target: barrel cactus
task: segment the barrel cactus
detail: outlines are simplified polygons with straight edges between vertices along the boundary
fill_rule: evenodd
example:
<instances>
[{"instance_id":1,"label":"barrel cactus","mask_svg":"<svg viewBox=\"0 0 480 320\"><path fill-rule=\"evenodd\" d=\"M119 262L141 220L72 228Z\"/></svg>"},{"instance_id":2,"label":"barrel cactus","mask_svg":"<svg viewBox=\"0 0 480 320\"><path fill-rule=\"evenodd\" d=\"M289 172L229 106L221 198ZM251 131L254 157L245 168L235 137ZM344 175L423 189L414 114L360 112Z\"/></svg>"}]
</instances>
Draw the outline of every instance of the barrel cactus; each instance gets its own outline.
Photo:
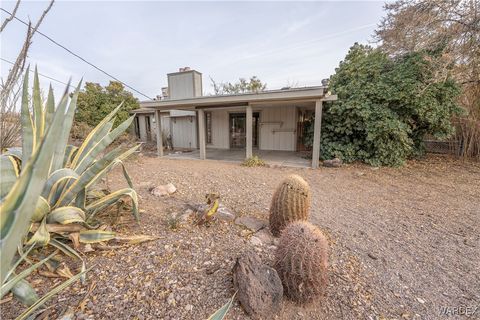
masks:
<instances>
[{"instance_id":1,"label":"barrel cactus","mask_svg":"<svg viewBox=\"0 0 480 320\"><path fill-rule=\"evenodd\" d=\"M310 223L305 221L298 221L290 224L283 230L276 253L275 262L275 268L279 275L283 285L285 294L294 301L300 303L307 303L324 294L327 283L328 251L328 244L326 239L322 232L316 227Z\"/></svg>"},{"instance_id":2,"label":"barrel cactus","mask_svg":"<svg viewBox=\"0 0 480 320\"><path fill-rule=\"evenodd\" d=\"M270 209L270 215L269 219L271 232L275 236L279 236L282 230L291 222L299 220L308 220L311 200L310 192L310 188L307 182L301 177L297 175L290 175L278 186L273 196Z\"/></svg>"}]
</instances>

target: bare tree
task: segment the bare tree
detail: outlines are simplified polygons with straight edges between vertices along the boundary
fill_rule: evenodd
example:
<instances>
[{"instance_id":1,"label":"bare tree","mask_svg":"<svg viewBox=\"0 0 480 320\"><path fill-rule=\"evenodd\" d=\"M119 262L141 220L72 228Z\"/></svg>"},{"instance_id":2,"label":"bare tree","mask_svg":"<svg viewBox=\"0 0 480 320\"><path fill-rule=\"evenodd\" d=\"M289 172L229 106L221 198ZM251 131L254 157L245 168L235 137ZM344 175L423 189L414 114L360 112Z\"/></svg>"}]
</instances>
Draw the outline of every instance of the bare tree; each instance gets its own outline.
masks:
<instances>
[{"instance_id":1,"label":"bare tree","mask_svg":"<svg viewBox=\"0 0 480 320\"><path fill-rule=\"evenodd\" d=\"M28 52L31 45L33 37L42 23L44 19L54 4L54 0L51 1L38 20L33 24L29 22L25 39L21 49L6 78L2 78L0 82L1 91L0 96L0 150L10 147L16 144L20 136L21 127L20 123L19 114L16 107L20 92L20 87L19 83L25 68ZM0 32L3 32L9 23L16 18L16 14L20 4L20 0L18 0L10 16L5 19L1 26Z\"/></svg>"},{"instance_id":2,"label":"bare tree","mask_svg":"<svg viewBox=\"0 0 480 320\"><path fill-rule=\"evenodd\" d=\"M462 150L456 150L466 156L475 156L480 157L480 20L480 2L476 0L400 0L385 5L387 14L376 31L376 36L383 49L394 56L420 50L431 50L439 53L436 72L437 76L444 79L448 74L453 74L453 76L462 87L462 95L460 101L466 112L465 116L453 120L457 125L457 137L462 143Z\"/></svg>"},{"instance_id":3,"label":"bare tree","mask_svg":"<svg viewBox=\"0 0 480 320\"><path fill-rule=\"evenodd\" d=\"M211 82L214 90L214 95L234 94L247 93L254 93L264 91L266 90L267 85L255 76L252 76L248 81L243 78L239 78L238 82L232 83L229 82L225 83L217 83L214 79L210 77Z\"/></svg>"}]
</instances>

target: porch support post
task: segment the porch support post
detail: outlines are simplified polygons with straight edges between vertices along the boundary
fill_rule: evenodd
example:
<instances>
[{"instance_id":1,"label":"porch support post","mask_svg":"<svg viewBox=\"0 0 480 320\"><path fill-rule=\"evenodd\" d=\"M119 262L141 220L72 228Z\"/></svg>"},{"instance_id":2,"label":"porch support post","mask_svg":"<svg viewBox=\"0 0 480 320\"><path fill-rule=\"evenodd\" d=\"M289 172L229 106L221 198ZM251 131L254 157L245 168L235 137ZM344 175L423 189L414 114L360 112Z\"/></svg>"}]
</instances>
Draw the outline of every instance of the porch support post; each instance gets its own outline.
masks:
<instances>
[{"instance_id":1,"label":"porch support post","mask_svg":"<svg viewBox=\"0 0 480 320\"><path fill-rule=\"evenodd\" d=\"M160 110L155 110L155 114L156 132L157 152L158 157L162 157L163 155L163 145L162 132L161 115Z\"/></svg>"},{"instance_id":2,"label":"porch support post","mask_svg":"<svg viewBox=\"0 0 480 320\"><path fill-rule=\"evenodd\" d=\"M252 107L251 105L247 105L246 110L246 158L248 158L252 157L252 150L253 140L252 142L253 133L252 124L253 120Z\"/></svg>"},{"instance_id":3,"label":"porch support post","mask_svg":"<svg viewBox=\"0 0 480 320\"><path fill-rule=\"evenodd\" d=\"M318 168L319 164L320 151L321 131L322 111L323 105L323 101L321 100L316 100L315 103L315 109L314 132L313 144L312 159L312 168Z\"/></svg>"},{"instance_id":4,"label":"porch support post","mask_svg":"<svg viewBox=\"0 0 480 320\"><path fill-rule=\"evenodd\" d=\"M199 140L200 159L205 160L206 158L206 145L205 118L205 114L203 109L199 109L198 112L198 119L199 137L198 142Z\"/></svg>"}]
</instances>

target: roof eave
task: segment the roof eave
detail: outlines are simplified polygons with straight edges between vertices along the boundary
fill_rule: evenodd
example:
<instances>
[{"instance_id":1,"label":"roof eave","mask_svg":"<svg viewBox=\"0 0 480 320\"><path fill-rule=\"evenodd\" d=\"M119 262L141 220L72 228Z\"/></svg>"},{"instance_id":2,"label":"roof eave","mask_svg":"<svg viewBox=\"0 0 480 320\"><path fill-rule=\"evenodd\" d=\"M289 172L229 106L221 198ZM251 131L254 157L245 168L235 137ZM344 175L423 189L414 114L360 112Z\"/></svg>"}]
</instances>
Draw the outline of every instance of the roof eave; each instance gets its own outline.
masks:
<instances>
[{"instance_id":1,"label":"roof eave","mask_svg":"<svg viewBox=\"0 0 480 320\"><path fill-rule=\"evenodd\" d=\"M168 109L183 108L193 109L196 107L243 103L261 103L294 100L315 100L324 98L326 93L326 87L312 87L312 88L285 90L269 91L250 94L227 95L217 96L207 96L185 99L172 100L150 101L145 101L140 103L143 108L148 108L164 110Z\"/></svg>"}]
</instances>

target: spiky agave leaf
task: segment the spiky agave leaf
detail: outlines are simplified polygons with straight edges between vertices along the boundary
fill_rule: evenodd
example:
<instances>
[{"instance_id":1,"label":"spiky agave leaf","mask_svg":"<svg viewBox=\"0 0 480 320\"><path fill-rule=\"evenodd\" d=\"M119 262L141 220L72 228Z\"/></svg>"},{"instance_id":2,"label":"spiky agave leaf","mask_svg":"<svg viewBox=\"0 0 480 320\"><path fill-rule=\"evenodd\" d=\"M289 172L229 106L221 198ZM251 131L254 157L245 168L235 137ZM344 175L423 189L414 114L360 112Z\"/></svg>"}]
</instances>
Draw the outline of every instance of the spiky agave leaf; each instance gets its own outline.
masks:
<instances>
[{"instance_id":1,"label":"spiky agave leaf","mask_svg":"<svg viewBox=\"0 0 480 320\"><path fill-rule=\"evenodd\" d=\"M116 235L116 233L112 231L92 230L83 230L85 231L80 231L79 237L79 241L82 243L95 243L102 242L114 239Z\"/></svg>"},{"instance_id":2,"label":"spiky agave leaf","mask_svg":"<svg viewBox=\"0 0 480 320\"><path fill-rule=\"evenodd\" d=\"M27 281L23 279L19 281L12 287L11 291L15 297L19 300L25 305L30 306L34 304L39 298L36 292L33 288Z\"/></svg>"},{"instance_id":3,"label":"spiky agave leaf","mask_svg":"<svg viewBox=\"0 0 480 320\"><path fill-rule=\"evenodd\" d=\"M223 320L226 315L230 309L233 303L234 299L236 295L236 291L231 298L231 299L213 314L207 319L210 320Z\"/></svg>"},{"instance_id":4,"label":"spiky agave leaf","mask_svg":"<svg viewBox=\"0 0 480 320\"><path fill-rule=\"evenodd\" d=\"M102 176L104 172L116 159L125 157L131 154L137 150L139 146L138 145L124 152L123 150L115 149L111 151L101 159L96 161L82 173L80 177L66 190L62 194L59 200L55 203L55 207L70 205L74 201L77 194L83 189L91 185L98 180L100 176Z\"/></svg>"},{"instance_id":5,"label":"spiky agave leaf","mask_svg":"<svg viewBox=\"0 0 480 320\"><path fill-rule=\"evenodd\" d=\"M2 154L0 157L0 175L1 179L0 184L0 199L2 199L8 192L11 189L18 177L20 172L20 167L14 157L8 155Z\"/></svg>"},{"instance_id":6,"label":"spiky agave leaf","mask_svg":"<svg viewBox=\"0 0 480 320\"><path fill-rule=\"evenodd\" d=\"M33 312L44 304L50 299L58 293L75 282L83 277L87 272L91 270L91 268L84 270L57 286L51 290L43 296L32 305L24 311L21 315L16 318L16 320L23 320L28 318Z\"/></svg>"},{"instance_id":7,"label":"spiky agave leaf","mask_svg":"<svg viewBox=\"0 0 480 320\"><path fill-rule=\"evenodd\" d=\"M13 269L9 270L10 275L8 279L9 280L4 283L2 283L0 290L0 297L2 297L11 290L16 283L22 280L32 273L33 271L37 269L42 265L44 264L56 254L56 252L55 252L50 255L42 260L32 265L21 272L17 275L13 275ZM22 261L26 258L24 257L19 260L20 263ZM17 262L14 267L18 266Z\"/></svg>"},{"instance_id":8,"label":"spiky agave leaf","mask_svg":"<svg viewBox=\"0 0 480 320\"><path fill-rule=\"evenodd\" d=\"M73 223L83 223L86 219L85 212L81 209L77 207L71 206L65 206L67 207L62 207L54 209L47 217L47 223L58 223L63 225Z\"/></svg>"},{"instance_id":9,"label":"spiky agave leaf","mask_svg":"<svg viewBox=\"0 0 480 320\"><path fill-rule=\"evenodd\" d=\"M0 210L2 213L0 216L0 282L3 283L17 247L20 243L23 236L28 228L32 216L39 197L47 178L56 142L61 134L63 123L63 119L65 112L65 107L60 104L56 111L52 121L52 125L47 128L44 138L34 143L25 143L26 140L33 142L33 127L30 114L28 110L28 78L24 82L24 91L22 103L22 123L27 123L23 128L24 148L23 153L23 167L19 177L3 200L0 205ZM64 94L64 99L68 98L67 90Z\"/></svg>"},{"instance_id":10,"label":"spiky agave leaf","mask_svg":"<svg viewBox=\"0 0 480 320\"><path fill-rule=\"evenodd\" d=\"M93 217L96 213L117 202L122 198L126 197L126 196L130 198L132 202L132 212L134 216L137 221L139 220L138 209L138 198L137 194L135 190L130 188L125 188L116 191L105 196L93 202L86 207L87 211L91 212L89 219Z\"/></svg>"},{"instance_id":11,"label":"spiky agave leaf","mask_svg":"<svg viewBox=\"0 0 480 320\"><path fill-rule=\"evenodd\" d=\"M72 167L75 168L80 160L88 153L90 149L104 137L109 131L113 125L112 119L122 106L123 102L119 105L98 124L89 134L78 150L76 155L72 162ZM111 125L109 129L105 131L105 126L109 126L109 122Z\"/></svg>"}]
</instances>

